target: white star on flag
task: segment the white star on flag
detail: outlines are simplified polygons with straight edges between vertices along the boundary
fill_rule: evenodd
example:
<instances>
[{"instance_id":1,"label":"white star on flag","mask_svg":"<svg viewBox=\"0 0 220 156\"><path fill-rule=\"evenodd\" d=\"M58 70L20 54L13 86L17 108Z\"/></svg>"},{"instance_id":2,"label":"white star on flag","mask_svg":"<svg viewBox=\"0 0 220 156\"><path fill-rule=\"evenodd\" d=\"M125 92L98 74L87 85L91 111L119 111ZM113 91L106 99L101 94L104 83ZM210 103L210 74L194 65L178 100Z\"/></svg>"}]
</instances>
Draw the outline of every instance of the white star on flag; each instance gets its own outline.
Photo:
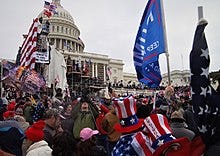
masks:
<instances>
[{"instance_id":1,"label":"white star on flag","mask_svg":"<svg viewBox=\"0 0 220 156\"><path fill-rule=\"evenodd\" d=\"M218 109L216 106L216 111L211 114L216 115L217 115Z\"/></svg>"},{"instance_id":2,"label":"white star on flag","mask_svg":"<svg viewBox=\"0 0 220 156\"><path fill-rule=\"evenodd\" d=\"M216 128L213 128L212 131L211 135L214 135L216 130Z\"/></svg>"},{"instance_id":3,"label":"white star on flag","mask_svg":"<svg viewBox=\"0 0 220 156\"><path fill-rule=\"evenodd\" d=\"M121 125L124 125L125 124L124 120L121 120Z\"/></svg>"},{"instance_id":4,"label":"white star on flag","mask_svg":"<svg viewBox=\"0 0 220 156\"><path fill-rule=\"evenodd\" d=\"M203 75L207 77L208 79L209 71L209 67L205 68L201 68L202 70L201 77Z\"/></svg>"},{"instance_id":5,"label":"white star on flag","mask_svg":"<svg viewBox=\"0 0 220 156\"><path fill-rule=\"evenodd\" d=\"M203 133L207 132L207 130L206 126L202 125L202 128L198 127L199 131Z\"/></svg>"},{"instance_id":6,"label":"white star on flag","mask_svg":"<svg viewBox=\"0 0 220 156\"><path fill-rule=\"evenodd\" d=\"M174 139L176 139L173 135L169 136Z\"/></svg>"},{"instance_id":7,"label":"white star on flag","mask_svg":"<svg viewBox=\"0 0 220 156\"><path fill-rule=\"evenodd\" d=\"M200 56L200 57L204 56L207 60L208 59L209 53L208 47L206 50L201 49L202 53Z\"/></svg>"},{"instance_id":8,"label":"white star on flag","mask_svg":"<svg viewBox=\"0 0 220 156\"><path fill-rule=\"evenodd\" d=\"M164 140L158 140L158 146L164 145L163 144Z\"/></svg>"},{"instance_id":9,"label":"white star on flag","mask_svg":"<svg viewBox=\"0 0 220 156\"><path fill-rule=\"evenodd\" d=\"M116 149L116 153L119 153L119 151L120 150Z\"/></svg>"},{"instance_id":10,"label":"white star on flag","mask_svg":"<svg viewBox=\"0 0 220 156\"><path fill-rule=\"evenodd\" d=\"M202 90L200 94L200 95L204 95L206 97L207 88L205 88L201 87L201 91Z\"/></svg>"},{"instance_id":11,"label":"white star on flag","mask_svg":"<svg viewBox=\"0 0 220 156\"><path fill-rule=\"evenodd\" d=\"M206 108L204 112L207 113L209 113L208 108L209 110L209 106L207 105L206 104Z\"/></svg>"},{"instance_id":12,"label":"white star on flag","mask_svg":"<svg viewBox=\"0 0 220 156\"><path fill-rule=\"evenodd\" d=\"M135 119L133 118L129 121L133 124L135 123Z\"/></svg>"},{"instance_id":13,"label":"white star on flag","mask_svg":"<svg viewBox=\"0 0 220 156\"><path fill-rule=\"evenodd\" d=\"M203 110L203 108L199 106L200 112L199 111L198 115L202 115L203 113L204 108Z\"/></svg>"}]
</instances>

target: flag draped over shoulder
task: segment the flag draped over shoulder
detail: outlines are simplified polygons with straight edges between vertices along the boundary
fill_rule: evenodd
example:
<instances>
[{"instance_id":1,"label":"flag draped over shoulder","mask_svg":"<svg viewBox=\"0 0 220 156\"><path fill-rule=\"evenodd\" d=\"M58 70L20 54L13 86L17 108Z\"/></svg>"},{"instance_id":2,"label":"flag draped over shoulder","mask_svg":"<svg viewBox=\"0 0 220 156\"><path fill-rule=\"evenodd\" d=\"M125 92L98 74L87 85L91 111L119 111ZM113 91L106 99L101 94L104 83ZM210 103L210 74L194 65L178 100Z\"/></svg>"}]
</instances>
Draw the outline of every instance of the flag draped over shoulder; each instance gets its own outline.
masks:
<instances>
[{"instance_id":1,"label":"flag draped over shoulder","mask_svg":"<svg viewBox=\"0 0 220 156\"><path fill-rule=\"evenodd\" d=\"M220 125L219 118L220 97L214 89L210 86L209 71L209 67L210 61L209 52L204 31L208 21L201 20L198 25L195 32L192 51L191 50L190 57L191 80L191 89L193 108L195 114L199 130L202 134L203 140L206 145L214 144L216 140L220 140L219 129Z\"/></svg>"},{"instance_id":2,"label":"flag draped over shoulder","mask_svg":"<svg viewBox=\"0 0 220 156\"><path fill-rule=\"evenodd\" d=\"M31 69L35 68L35 58L37 47L37 35L39 22L38 24L38 18L36 18L33 22L30 28L27 36L22 45L21 50L20 66L25 66L28 70L28 68Z\"/></svg>"},{"instance_id":3,"label":"flag draped over shoulder","mask_svg":"<svg viewBox=\"0 0 220 156\"><path fill-rule=\"evenodd\" d=\"M162 78L161 77L159 64L158 60L159 56L159 54L164 53L166 50L165 36L164 29L164 22L162 16L161 1L159 0L149 0L145 9L140 25L137 35L133 51L133 55L134 65L137 73L137 77L139 81L147 85L148 87L153 88L158 87L160 83Z\"/></svg>"}]
</instances>

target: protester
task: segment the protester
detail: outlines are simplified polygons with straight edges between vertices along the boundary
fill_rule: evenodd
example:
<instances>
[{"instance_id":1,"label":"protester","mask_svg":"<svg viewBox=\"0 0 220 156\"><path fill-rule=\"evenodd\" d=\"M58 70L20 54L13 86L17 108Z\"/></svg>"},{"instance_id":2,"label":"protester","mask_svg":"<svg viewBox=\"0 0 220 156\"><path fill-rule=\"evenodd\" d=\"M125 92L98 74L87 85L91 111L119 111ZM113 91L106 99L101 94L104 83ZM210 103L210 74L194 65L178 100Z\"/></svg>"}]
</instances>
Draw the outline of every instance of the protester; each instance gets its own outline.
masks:
<instances>
[{"instance_id":1,"label":"protester","mask_svg":"<svg viewBox=\"0 0 220 156\"><path fill-rule=\"evenodd\" d=\"M24 116L27 122L29 122L30 125L33 124L33 118L34 112L35 110L33 109L35 109L32 103L30 98L26 98L25 104L24 107Z\"/></svg>"},{"instance_id":2,"label":"protester","mask_svg":"<svg viewBox=\"0 0 220 156\"><path fill-rule=\"evenodd\" d=\"M22 130L24 131L30 126L28 122L26 122L25 118L23 116L19 115L15 115L14 118L18 123Z\"/></svg>"},{"instance_id":3,"label":"protester","mask_svg":"<svg viewBox=\"0 0 220 156\"><path fill-rule=\"evenodd\" d=\"M26 156L52 156L52 150L48 145L48 144L44 139L44 132L43 130L45 126L45 122L41 120L40 120L36 122L33 125L27 129L25 133L27 139L27 143L29 146L28 150L27 148L27 152Z\"/></svg>"},{"instance_id":4,"label":"protester","mask_svg":"<svg viewBox=\"0 0 220 156\"><path fill-rule=\"evenodd\" d=\"M189 100L188 102L188 106L185 111L184 110L183 116L187 125L187 129L191 130L192 131L196 134L199 134L198 126L197 126L195 118L193 112L192 100Z\"/></svg>"},{"instance_id":5,"label":"protester","mask_svg":"<svg viewBox=\"0 0 220 156\"><path fill-rule=\"evenodd\" d=\"M18 123L18 124L23 131L24 132L29 128L30 124L26 121L24 117L20 115L15 115L14 118ZM28 140L24 139L22 145L22 150L23 156L27 154L26 153L28 146L26 141Z\"/></svg>"},{"instance_id":6,"label":"protester","mask_svg":"<svg viewBox=\"0 0 220 156\"><path fill-rule=\"evenodd\" d=\"M4 120L3 115L3 113L7 111L7 104L4 104L2 99L0 97L0 121L3 121Z\"/></svg>"},{"instance_id":7,"label":"protester","mask_svg":"<svg viewBox=\"0 0 220 156\"><path fill-rule=\"evenodd\" d=\"M136 102L133 96L129 96L129 97L113 99L113 103L116 111L116 113L120 121L120 123L115 124L114 129L115 127L115 130L121 133L122 133L122 135L116 144L112 152L112 156L129 155L134 155L134 156L138 155L137 150L136 152L134 148L131 144L133 137L136 133L142 129L143 119L138 119L136 115ZM144 142L141 143L145 144Z\"/></svg>"},{"instance_id":8,"label":"protester","mask_svg":"<svg viewBox=\"0 0 220 156\"><path fill-rule=\"evenodd\" d=\"M16 156L12 154L11 154L0 149L0 156Z\"/></svg>"},{"instance_id":9,"label":"protester","mask_svg":"<svg viewBox=\"0 0 220 156\"><path fill-rule=\"evenodd\" d=\"M74 123L73 130L73 134L76 139L80 139L80 132L83 128L88 127L92 129L96 129L95 120L98 114L98 112L96 112L92 111L92 104L88 104L91 102L87 99L89 98L83 98L79 101L81 102L77 104L78 105L74 107L73 115Z\"/></svg>"},{"instance_id":10,"label":"protester","mask_svg":"<svg viewBox=\"0 0 220 156\"><path fill-rule=\"evenodd\" d=\"M76 144L77 144L73 136L70 132L66 131L62 131L64 132L57 133L53 138L53 148L52 155L55 156L76 156L77 149Z\"/></svg>"},{"instance_id":11,"label":"protester","mask_svg":"<svg viewBox=\"0 0 220 156\"><path fill-rule=\"evenodd\" d=\"M63 120L61 117L61 125L63 130L66 131L70 131L68 132L72 133L74 122L72 114L72 110L73 108L71 104L66 104L68 105L65 105L63 112L60 114L63 116Z\"/></svg>"},{"instance_id":12,"label":"protester","mask_svg":"<svg viewBox=\"0 0 220 156\"><path fill-rule=\"evenodd\" d=\"M42 97L39 102L38 102L36 107L35 108L33 116L33 122L35 122L39 120L42 120L44 115L44 111L45 112L47 107L44 99Z\"/></svg>"},{"instance_id":13,"label":"protester","mask_svg":"<svg viewBox=\"0 0 220 156\"><path fill-rule=\"evenodd\" d=\"M194 138L195 134L194 132L186 128L187 126L185 122L185 119L183 117L183 110L177 110L179 111L174 111L171 115L171 121L170 125L172 129L173 133L173 135L177 138L186 137L190 140L192 140Z\"/></svg>"},{"instance_id":14,"label":"protester","mask_svg":"<svg viewBox=\"0 0 220 156\"><path fill-rule=\"evenodd\" d=\"M148 99L146 98L144 98L142 99L140 104L137 104L137 113L136 114L138 118L142 118L143 119L150 115L150 113L152 110L152 105L150 104L148 104Z\"/></svg>"},{"instance_id":15,"label":"protester","mask_svg":"<svg viewBox=\"0 0 220 156\"><path fill-rule=\"evenodd\" d=\"M60 115L57 109L55 108L51 108L53 109L48 109L45 113L45 120L44 120L46 125L45 126L43 130L44 132L44 139L52 149L53 139L54 135L58 132L62 131L60 119Z\"/></svg>"},{"instance_id":16,"label":"protester","mask_svg":"<svg viewBox=\"0 0 220 156\"><path fill-rule=\"evenodd\" d=\"M24 137L24 133L19 125L17 121L14 120L14 112L10 111L8 111L4 113L4 117L5 121L0 121L0 149L4 151L5 152L18 156L22 156L22 145Z\"/></svg>"},{"instance_id":17,"label":"protester","mask_svg":"<svg viewBox=\"0 0 220 156\"><path fill-rule=\"evenodd\" d=\"M110 155L114 147L119 139L120 139L121 133L115 130L114 127L115 124L119 123L119 119L116 114L115 110L110 110L109 112L105 114L101 123L101 126L103 130L104 130L107 136L107 142L108 140L107 145L108 143L107 149L108 155Z\"/></svg>"},{"instance_id":18,"label":"protester","mask_svg":"<svg viewBox=\"0 0 220 156\"><path fill-rule=\"evenodd\" d=\"M100 146L99 146L95 143L96 139L95 135L99 133L99 131L97 130L92 130L91 128L87 127L85 128L83 128L80 132L80 140L77 146L77 156L105 156L107 155L107 151L105 151L104 147Z\"/></svg>"},{"instance_id":19,"label":"protester","mask_svg":"<svg viewBox=\"0 0 220 156\"><path fill-rule=\"evenodd\" d=\"M140 142L140 133L136 135L134 140L131 145L137 147L136 150L139 151L139 155L146 155L146 156L150 155L159 156L163 155L168 156L175 156L173 155L182 156L189 156L190 154L190 142L188 138L184 137L176 139L173 135L172 132L171 128L168 122L168 120L165 115L159 114L152 114L144 120L144 128L143 132L146 136L145 147L141 146L138 147L136 144Z\"/></svg>"}]
</instances>

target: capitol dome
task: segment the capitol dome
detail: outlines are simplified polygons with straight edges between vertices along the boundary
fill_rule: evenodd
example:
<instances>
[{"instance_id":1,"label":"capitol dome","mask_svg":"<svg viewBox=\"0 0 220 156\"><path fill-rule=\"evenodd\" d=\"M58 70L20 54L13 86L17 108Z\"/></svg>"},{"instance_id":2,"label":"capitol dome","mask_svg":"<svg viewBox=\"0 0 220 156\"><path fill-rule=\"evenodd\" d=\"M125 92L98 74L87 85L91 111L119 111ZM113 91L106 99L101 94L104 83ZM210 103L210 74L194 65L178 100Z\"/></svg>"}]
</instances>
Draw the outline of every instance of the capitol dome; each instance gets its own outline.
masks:
<instances>
[{"instance_id":1,"label":"capitol dome","mask_svg":"<svg viewBox=\"0 0 220 156\"><path fill-rule=\"evenodd\" d=\"M61 0L52 0L53 3L57 5L56 11L57 13L52 15L49 19L45 14L44 16L44 11L41 12L38 16L38 18L43 17L43 23L44 23L48 20L50 24L50 32L48 36L48 38L49 42L55 45L57 49L62 50L67 50L71 52L77 52L75 53L82 52L83 52L84 48L84 44L80 38L80 31L75 24L73 18L70 13L61 6L60 1Z\"/></svg>"}]
</instances>

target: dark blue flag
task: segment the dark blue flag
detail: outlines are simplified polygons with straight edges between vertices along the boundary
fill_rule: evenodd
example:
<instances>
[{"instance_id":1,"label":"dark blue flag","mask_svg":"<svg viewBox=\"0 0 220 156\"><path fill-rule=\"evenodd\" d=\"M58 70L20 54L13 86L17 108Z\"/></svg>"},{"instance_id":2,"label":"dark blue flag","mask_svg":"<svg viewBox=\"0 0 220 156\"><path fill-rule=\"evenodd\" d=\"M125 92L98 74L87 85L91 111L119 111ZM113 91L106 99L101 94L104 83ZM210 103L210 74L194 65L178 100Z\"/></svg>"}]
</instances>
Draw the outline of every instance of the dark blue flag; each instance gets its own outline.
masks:
<instances>
[{"instance_id":1,"label":"dark blue flag","mask_svg":"<svg viewBox=\"0 0 220 156\"><path fill-rule=\"evenodd\" d=\"M220 124L219 117L220 97L215 90L211 87L210 83L209 74L209 67L210 61L209 52L204 31L208 21L201 20L198 25L195 32L192 51L191 50L190 57L191 80L191 87L192 101L195 118L197 122L199 131L201 132L203 140L206 145L210 145L215 143L216 141L220 139L220 127L219 122Z\"/></svg>"},{"instance_id":2,"label":"dark blue flag","mask_svg":"<svg viewBox=\"0 0 220 156\"><path fill-rule=\"evenodd\" d=\"M138 80L143 83L147 85L148 87L153 88L158 87L160 83L162 78L161 77L159 64L158 62L159 54L163 53L166 51L166 47L164 29L164 25L162 15L161 4L160 0L149 0L145 9L140 25L137 35L133 52L133 58Z\"/></svg>"}]
</instances>

